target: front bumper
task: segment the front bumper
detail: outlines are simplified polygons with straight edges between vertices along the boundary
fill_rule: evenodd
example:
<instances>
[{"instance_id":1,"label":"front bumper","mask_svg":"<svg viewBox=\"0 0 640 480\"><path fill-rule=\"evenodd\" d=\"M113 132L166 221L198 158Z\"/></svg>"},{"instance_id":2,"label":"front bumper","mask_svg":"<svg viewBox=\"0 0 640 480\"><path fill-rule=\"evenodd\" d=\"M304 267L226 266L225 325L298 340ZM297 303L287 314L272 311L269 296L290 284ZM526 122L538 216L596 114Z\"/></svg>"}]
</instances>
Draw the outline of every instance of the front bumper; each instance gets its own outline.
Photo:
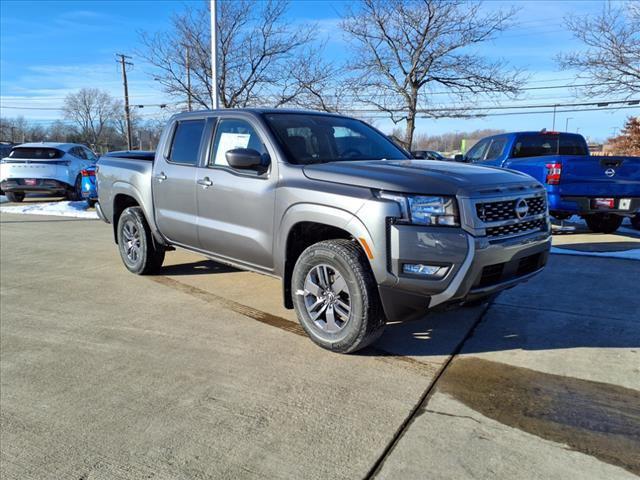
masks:
<instances>
[{"instance_id":1,"label":"front bumper","mask_svg":"<svg viewBox=\"0 0 640 480\"><path fill-rule=\"evenodd\" d=\"M72 187L65 183L55 179L35 179L35 184L31 185L27 185L25 179L15 178L10 178L0 182L0 189L4 192L8 192L59 193L63 193Z\"/></svg>"},{"instance_id":2,"label":"front bumper","mask_svg":"<svg viewBox=\"0 0 640 480\"><path fill-rule=\"evenodd\" d=\"M475 237L461 229L446 229L435 227L394 226L390 230L388 261L388 270L397 279L394 284L379 284L379 292L388 321L400 321L416 313L446 303L460 303L483 297L514 286L527 280L541 271L547 261L551 243L549 229L497 242L484 237ZM403 263L418 263L449 266L447 274L442 279L428 279L402 273Z\"/></svg>"}]
</instances>

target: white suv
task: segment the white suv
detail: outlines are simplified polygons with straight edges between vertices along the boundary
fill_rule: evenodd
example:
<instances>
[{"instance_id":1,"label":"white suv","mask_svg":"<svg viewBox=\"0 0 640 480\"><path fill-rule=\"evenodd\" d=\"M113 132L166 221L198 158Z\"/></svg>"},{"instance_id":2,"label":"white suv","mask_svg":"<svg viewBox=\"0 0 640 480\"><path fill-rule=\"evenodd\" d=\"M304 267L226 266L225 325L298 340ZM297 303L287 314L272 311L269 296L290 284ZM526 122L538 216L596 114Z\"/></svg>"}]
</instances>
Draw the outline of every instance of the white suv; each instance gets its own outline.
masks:
<instances>
[{"instance_id":1,"label":"white suv","mask_svg":"<svg viewBox=\"0 0 640 480\"><path fill-rule=\"evenodd\" d=\"M81 200L81 170L96 164L97 158L93 152L83 145L77 144L42 142L40 143L26 143L13 147L9 155L1 160L0 167L0 189L7 197L10 202L21 202L24 198L26 193L34 192L64 195L68 200Z\"/></svg>"}]
</instances>

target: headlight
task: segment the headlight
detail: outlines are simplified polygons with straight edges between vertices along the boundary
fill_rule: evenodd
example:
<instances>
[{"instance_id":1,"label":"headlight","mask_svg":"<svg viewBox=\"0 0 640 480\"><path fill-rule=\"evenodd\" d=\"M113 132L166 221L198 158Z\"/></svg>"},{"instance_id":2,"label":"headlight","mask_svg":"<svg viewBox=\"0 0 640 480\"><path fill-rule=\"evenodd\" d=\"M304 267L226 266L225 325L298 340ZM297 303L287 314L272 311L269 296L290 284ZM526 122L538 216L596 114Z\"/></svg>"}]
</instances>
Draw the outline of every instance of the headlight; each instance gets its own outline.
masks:
<instances>
[{"instance_id":1,"label":"headlight","mask_svg":"<svg viewBox=\"0 0 640 480\"><path fill-rule=\"evenodd\" d=\"M377 195L382 199L393 200L399 204L401 212L400 222L421 225L460 226L457 204L454 197L442 196L412 195L408 195L394 194L386 192L381 192Z\"/></svg>"}]
</instances>

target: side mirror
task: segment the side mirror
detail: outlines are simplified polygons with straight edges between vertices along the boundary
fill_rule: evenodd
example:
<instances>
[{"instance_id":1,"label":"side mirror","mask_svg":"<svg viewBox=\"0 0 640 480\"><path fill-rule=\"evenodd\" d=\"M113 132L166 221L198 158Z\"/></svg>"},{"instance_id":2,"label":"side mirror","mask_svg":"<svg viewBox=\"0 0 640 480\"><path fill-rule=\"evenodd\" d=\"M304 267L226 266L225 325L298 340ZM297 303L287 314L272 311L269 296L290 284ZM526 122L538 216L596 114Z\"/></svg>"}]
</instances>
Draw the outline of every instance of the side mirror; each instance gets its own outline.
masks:
<instances>
[{"instance_id":1,"label":"side mirror","mask_svg":"<svg viewBox=\"0 0 640 480\"><path fill-rule=\"evenodd\" d=\"M260 170L264 168L261 154L257 151L253 149L243 148L237 148L226 152L225 156L228 163L232 168L246 170L250 169L255 170Z\"/></svg>"},{"instance_id":2,"label":"side mirror","mask_svg":"<svg viewBox=\"0 0 640 480\"><path fill-rule=\"evenodd\" d=\"M467 158L466 160L464 156L465 155L460 154L456 154L454 157L454 161L459 162L468 162Z\"/></svg>"}]
</instances>

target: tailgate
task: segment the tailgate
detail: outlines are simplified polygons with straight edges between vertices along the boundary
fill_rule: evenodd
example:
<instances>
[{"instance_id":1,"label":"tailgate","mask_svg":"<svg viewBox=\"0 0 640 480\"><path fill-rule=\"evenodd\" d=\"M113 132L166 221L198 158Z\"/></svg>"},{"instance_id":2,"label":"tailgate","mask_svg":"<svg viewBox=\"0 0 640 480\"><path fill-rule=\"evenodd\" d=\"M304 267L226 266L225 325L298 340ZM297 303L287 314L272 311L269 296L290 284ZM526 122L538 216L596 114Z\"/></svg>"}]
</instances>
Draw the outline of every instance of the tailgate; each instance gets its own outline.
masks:
<instances>
[{"instance_id":1,"label":"tailgate","mask_svg":"<svg viewBox=\"0 0 640 480\"><path fill-rule=\"evenodd\" d=\"M0 167L0 177L2 180L9 179L56 179L61 181L68 182L68 166L55 161L16 161L4 161Z\"/></svg>"},{"instance_id":2,"label":"tailgate","mask_svg":"<svg viewBox=\"0 0 640 480\"><path fill-rule=\"evenodd\" d=\"M606 197L640 197L640 157L561 156L562 169L559 190L561 196Z\"/></svg>"}]
</instances>

